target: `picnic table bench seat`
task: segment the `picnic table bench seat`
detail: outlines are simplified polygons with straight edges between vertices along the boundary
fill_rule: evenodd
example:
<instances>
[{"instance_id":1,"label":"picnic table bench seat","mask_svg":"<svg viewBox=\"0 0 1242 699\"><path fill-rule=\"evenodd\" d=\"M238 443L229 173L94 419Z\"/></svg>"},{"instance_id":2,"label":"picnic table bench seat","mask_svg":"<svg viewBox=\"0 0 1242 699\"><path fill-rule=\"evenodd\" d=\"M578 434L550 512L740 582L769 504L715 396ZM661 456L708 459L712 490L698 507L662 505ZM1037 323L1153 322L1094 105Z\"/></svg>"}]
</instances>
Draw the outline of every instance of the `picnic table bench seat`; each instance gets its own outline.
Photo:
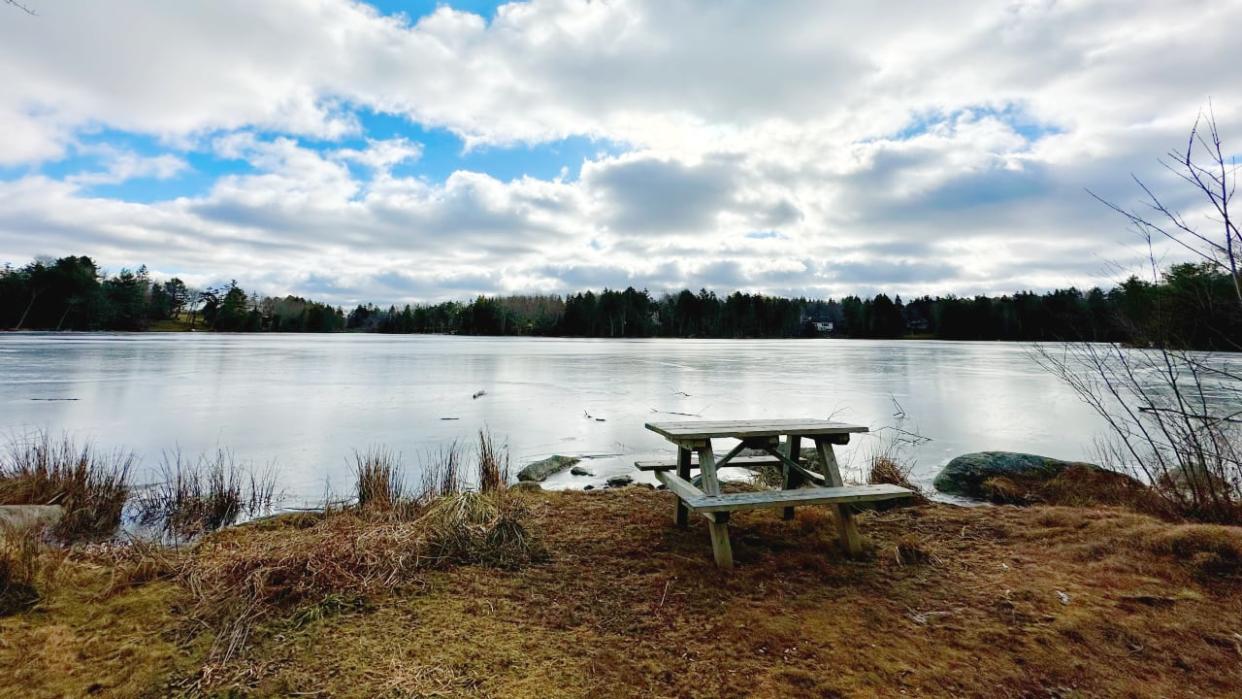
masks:
<instances>
[{"instance_id":1,"label":"picnic table bench seat","mask_svg":"<svg viewBox=\"0 0 1242 699\"><path fill-rule=\"evenodd\" d=\"M794 420L688 421L646 424L647 428L673 442L678 448L677 461L639 461L634 464L639 470L652 472L677 498L674 520L678 527L687 527L689 513L696 512L707 518L716 562L720 568L731 568L733 563L728 531L729 516L732 511L768 508L783 509L785 519L793 518L795 505L831 505L835 510L838 534L842 546L851 557L861 552L861 540L849 504L912 497L912 490L893 485L844 485L832 445L848 443L851 434L867 432L867 427L822 420ZM725 494L721 491L716 469L726 465L752 467L779 464L783 470L782 488L778 490ZM814 442L822 474L812 471L799 452L804 437ZM739 440L734 448L717 461L712 445L714 438L729 438ZM766 451L766 456L740 455L747 449ZM691 478L691 469L700 471L699 477Z\"/></svg>"}]
</instances>

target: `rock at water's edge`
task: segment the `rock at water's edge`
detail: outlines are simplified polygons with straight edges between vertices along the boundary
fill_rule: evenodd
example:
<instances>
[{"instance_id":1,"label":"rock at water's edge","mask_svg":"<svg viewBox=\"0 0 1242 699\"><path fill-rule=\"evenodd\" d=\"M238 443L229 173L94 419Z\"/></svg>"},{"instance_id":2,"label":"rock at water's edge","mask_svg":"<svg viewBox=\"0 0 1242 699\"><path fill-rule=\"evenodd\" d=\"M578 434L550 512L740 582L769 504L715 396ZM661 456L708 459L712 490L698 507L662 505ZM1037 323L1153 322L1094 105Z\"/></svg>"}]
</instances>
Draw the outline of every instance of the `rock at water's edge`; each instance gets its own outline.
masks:
<instances>
[{"instance_id":1,"label":"rock at water's edge","mask_svg":"<svg viewBox=\"0 0 1242 699\"><path fill-rule=\"evenodd\" d=\"M578 476L594 476L593 472L590 471L580 466L574 466L570 471L571 475Z\"/></svg>"},{"instance_id":2,"label":"rock at water's edge","mask_svg":"<svg viewBox=\"0 0 1242 699\"><path fill-rule=\"evenodd\" d=\"M1099 470L1099 466L1080 462L1072 462L1031 454L997 451L989 451L966 454L952 459L934 479L934 487L941 492L979 498L988 497L982 485L987 479L999 477L1044 480L1052 478L1073 466Z\"/></svg>"},{"instance_id":3,"label":"rock at water's edge","mask_svg":"<svg viewBox=\"0 0 1242 699\"><path fill-rule=\"evenodd\" d=\"M579 462L580 458L554 455L545 459L528 464L518 474L518 481L524 481L539 482L556 473Z\"/></svg>"},{"instance_id":4,"label":"rock at water's edge","mask_svg":"<svg viewBox=\"0 0 1242 699\"><path fill-rule=\"evenodd\" d=\"M607 478L606 482L606 486L614 488L627 486L633 483L632 477L628 475L618 475Z\"/></svg>"},{"instance_id":5,"label":"rock at water's edge","mask_svg":"<svg viewBox=\"0 0 1242 699\"><path fill-rule=\"evenodd\" d=\"M18 529L22 529L33 526L53 526L57 524L63 515L63 508L58 505L8 505L0 507L0 525Z\"/></svg>"}]
</instances>

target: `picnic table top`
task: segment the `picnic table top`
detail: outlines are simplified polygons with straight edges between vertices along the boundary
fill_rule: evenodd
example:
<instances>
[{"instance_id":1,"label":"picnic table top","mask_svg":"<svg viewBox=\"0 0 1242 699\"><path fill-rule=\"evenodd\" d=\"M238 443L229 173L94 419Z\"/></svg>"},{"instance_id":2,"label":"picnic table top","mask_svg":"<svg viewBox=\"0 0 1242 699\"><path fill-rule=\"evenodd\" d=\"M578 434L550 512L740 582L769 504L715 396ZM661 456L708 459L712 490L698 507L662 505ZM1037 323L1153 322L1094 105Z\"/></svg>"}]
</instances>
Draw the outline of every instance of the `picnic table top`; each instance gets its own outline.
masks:
<instances>
[{"instance_id":1,"label":"picnic table top","mask_svg":"<svg viewBox=\"0 0 1242 699\"><path fill-rule=\"evenodd\" d=\"M646 423L645 427L671 440L682 440L724 438L774 437L784 435L812 436L819 435L832 435L869 432L869 427L818 419L753 419L749 420L701 420Z\"/></svg>"}]
</instances>

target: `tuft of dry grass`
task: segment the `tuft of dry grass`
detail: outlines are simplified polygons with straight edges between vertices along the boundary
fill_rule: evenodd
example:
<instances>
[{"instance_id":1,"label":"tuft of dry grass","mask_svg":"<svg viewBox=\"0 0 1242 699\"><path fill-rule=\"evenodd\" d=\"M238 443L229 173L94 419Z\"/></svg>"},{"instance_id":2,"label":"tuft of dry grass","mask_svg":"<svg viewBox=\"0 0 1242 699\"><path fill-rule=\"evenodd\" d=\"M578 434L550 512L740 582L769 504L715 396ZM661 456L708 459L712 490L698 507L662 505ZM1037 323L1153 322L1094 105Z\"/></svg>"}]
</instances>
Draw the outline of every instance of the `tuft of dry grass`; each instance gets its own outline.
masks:
<instances>
[{"instance_id":1,"label":"tuft of dry grass","mask_svg":"<svg viewBox=\"0 0 1242 699\"><path fill-rule=\"evenodd\" d=\"M465 486L462 468L463 458L463 449L456 440L448 445L427 453L422 463L420 487L417 499L420 503L426 503L438 497L456 494L464 490Z\"/></svg>"},{"instance_id":2,"label":"tuft of dry grass","mask_svg":"<svg viewBox=\"0 0 1242 699\"><path fill-rule=\"evenodd\" d=\"M186 553L185 549L171 548L160 543L139 537L130 536L123 540L104 542L76 548L69 552L70 560L107 571L109 578L99 594L100 598L110 598L127 590L154 582L172 580L176 578Z\"/></svg>"},{"instance_id":3,"label":"tuft of dry grass","mask_svg":"<svg viewBox=\"0 0 1242 699\"><path fill-rule=\"evenodd\" d=\"M47 528L41 525L18 527L0 524L0 617L28 610L37 604L54 582L58 570L65 557L65 550L46 546Z\"/></svg>"},{"instance_id":4,"label":"tuft of dry grass","mask_svg":"<svg viewBox=\"0 0 1242 699\"><path fill-rule=\"evenodd\" d=\"M909 480L909 476L913 468L913 463L901 463L893 457L883 454L877 454L870 457L866 479L868 484L888 484L900 486L921 494L921 489Z\"/></svg>"},{"instance_id":5,"label":"tuft of dry grass","mask_svg":"<svg viewBox=\"0 0 1242 699\"><path fill-rule=\"evenodd\" d=\"M38 586L41 569L40 556L42 547L38 528L17 529L4 526L0 531L0 617L24 611L34 606L40 596Z\"/></svg>"},{"instance_id":6,"label":"tuft of dry grass","mask_svg":"<svg viewBox=\"0 0 1242 699\"><path fill-rule=\"evenodd\" d=\"M937 559L929 550L923 538L916 534L906 534L899 538L893 547L895 561L900 565L913 565L934 563Z\"/></svg>"},{"instance_id":7,"label":"tuft of dry grass","mask_svg":"<svg viewBox=\"0 0 1242 699\"><path fill-rule=\"evenodd\" d=\"M402 507L406 500L405 479L404 469L399 455L387 448L377 446L354 454L355 491L358 507L365 511L390 513Z\"/></svg>"},{"instance_id":8,"label":"tuft of dry grass","mask_svg":"<svg viewBox=\"0 0 1242 699\"><path fill-rule=\"evenodd\" d=\"M230 451L218 450L212 455L202 455L193 464L178 451L163 454L158 483L138 496L135 503L139 522L148 526L157 525L167 534L177 538L189 538L235 524L240 518L257 516L270 511L275 501L275 474L271 469L261 472L239 466Z\"/></svg>"},{"instance_id":9,"label":"tuft of dry grass","mask_svg":"<svg viewBox=\"0 0 1242 699\"><path fill-rule=\"evenodd\" d=\"M56 440L47 432L37 432L22 438L13 438L0 459L0 504L13 505L27 504L42 505L56 504L62 506L63 514L51 532L63 541L96 540L113 535L120 523L123 509L129 494L129 478L136 456L127 452L103 453L88 443L80 447L67 434Z\"/></svg>"},{"instance_id":10,"label":"tuft of dry grass","mask_svg":"<svg viewBox=\"0 0 1242 699\"><path fill-rule=\"evenodd\" d=\"M509 482L510 461L508 451L498 449L490 432L486 430L480 430L478 436L477 463L479 490L485 493L492 492L505 488Z\"/></svg>"},{"instance_id":11,"label":"tuft of dry grass","mask_svg":"<svg viewBox=\"0 0 1242 699\"><path fill-rule=\"evenodd\" d=\"M254 624L278 612L316 604L331 596L352 597L408 587L426 570L450 564L475 564L512 568L538 559L543 554L537 537L530 533L525 502L519 498L495 493L464 492L436 499L423 513L411 520L376 521L363 510L333 513L306 527L249 527L223 532L201 544L181 569L180 579L196 598L195 615L219 631L214 656L226 661L246 645Z\"/></svg>"}]
</instances>

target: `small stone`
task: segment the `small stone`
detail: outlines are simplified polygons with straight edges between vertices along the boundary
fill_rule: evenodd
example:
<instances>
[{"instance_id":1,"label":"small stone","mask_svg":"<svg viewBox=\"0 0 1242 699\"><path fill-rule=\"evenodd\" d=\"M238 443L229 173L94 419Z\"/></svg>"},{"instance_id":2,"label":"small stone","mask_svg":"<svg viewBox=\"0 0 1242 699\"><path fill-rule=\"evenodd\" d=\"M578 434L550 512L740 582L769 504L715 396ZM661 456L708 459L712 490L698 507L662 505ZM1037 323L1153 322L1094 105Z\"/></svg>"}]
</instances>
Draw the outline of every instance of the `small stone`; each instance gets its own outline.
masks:
<instances>
[{"instance_id":1,"label":"small stone","mask_svg":"<svg viewBox=\"0 0 1242 699\"><path fill-rule=\"evenodd\" d=\"M589 484L585 486L584 486L583 490L586 491L590 491L595 489L595 486Z\"/></svg>"},{"instance_id":2,"label":"small stone","mask_svg":"<svg viewBox=\"0 0 1242 699\"><path fill-rule=\"evenodd\" d=\"M594 474L590 471L580 466L574 466L570 471L571 474L575 476L593 476Z\"/></svg>"},{"instance_id":3,"label":"small stone","mask_svg":"<svg viewBox=\"0 0 1242 699\"><path fill-rule=\"evenodd\" d=\"M607 478L606 485L613 488L624 487L633 483L632 477L628 475L618 475Z\"/></svg>"}]
</instances>

